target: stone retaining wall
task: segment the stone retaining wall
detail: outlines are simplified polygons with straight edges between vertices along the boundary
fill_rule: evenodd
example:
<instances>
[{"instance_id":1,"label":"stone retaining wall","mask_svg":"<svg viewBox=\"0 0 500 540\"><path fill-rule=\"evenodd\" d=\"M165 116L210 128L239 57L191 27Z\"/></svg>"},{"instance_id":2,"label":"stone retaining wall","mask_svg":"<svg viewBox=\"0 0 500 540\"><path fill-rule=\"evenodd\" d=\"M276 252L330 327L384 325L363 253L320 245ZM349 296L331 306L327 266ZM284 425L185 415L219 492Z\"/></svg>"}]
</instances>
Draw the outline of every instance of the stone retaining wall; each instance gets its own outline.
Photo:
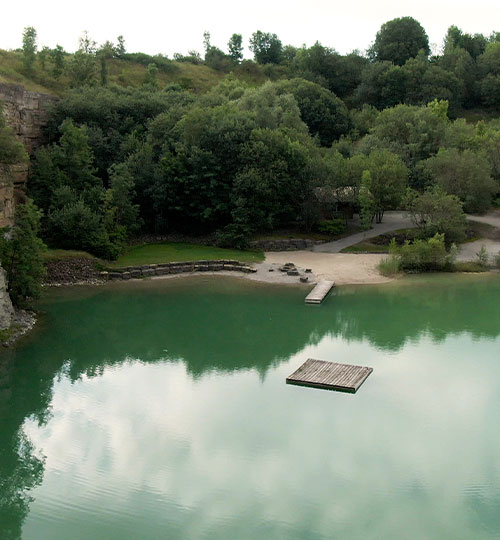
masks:
<instances>
[{"instance_id":1,"label":"stone retaining wall","mask_svg":"<svg viewBox=\"0 0 500 540\"><path fill-rule=\"evenodd\" d=\"M316 245L324 243L322 240L302 239L277 239L275 240L258 240L250 242L250 248L255 250L264 251L294 251L298 250L309 249Z\"/></svg>"},{"instance_id":2,"label":"stone retaining wall","mask_svg":"<svg viewBox=\"0 0 500 540\"><path fill-rule=\"evenodd\" d=\"M201 261L183 262L177 262L126 267L109 271L104 271L100 273L100 277L105 280L123 280L173 274L196 272L234 271L246 273L253 273L257 270L239 261L233 260L199 260Z\"/></svg>"}]
</instances>

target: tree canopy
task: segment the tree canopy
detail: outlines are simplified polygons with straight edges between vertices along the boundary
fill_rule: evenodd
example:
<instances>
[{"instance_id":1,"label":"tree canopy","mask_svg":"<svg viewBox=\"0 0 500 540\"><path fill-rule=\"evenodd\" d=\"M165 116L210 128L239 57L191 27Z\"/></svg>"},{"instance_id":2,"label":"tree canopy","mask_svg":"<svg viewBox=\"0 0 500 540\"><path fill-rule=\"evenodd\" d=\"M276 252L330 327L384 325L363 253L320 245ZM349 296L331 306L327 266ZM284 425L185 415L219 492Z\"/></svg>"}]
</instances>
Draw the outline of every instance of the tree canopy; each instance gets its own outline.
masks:
<instances>
[{"instance_id":1,"label":"tree canopy","mask_svg":"<svg viewBox=\"0 0 500 540\"><path fill-rule=\"evenodd\" d=\"M400 66L404 65L409 58L415 58L421 49L427 57L430 53L428 37L420 23L411 17L403 17L401 18L396 18L383 24L377 34L374 42L369 52L371 58L378 61L388 61Z\"/></svg>"}]
</instances>

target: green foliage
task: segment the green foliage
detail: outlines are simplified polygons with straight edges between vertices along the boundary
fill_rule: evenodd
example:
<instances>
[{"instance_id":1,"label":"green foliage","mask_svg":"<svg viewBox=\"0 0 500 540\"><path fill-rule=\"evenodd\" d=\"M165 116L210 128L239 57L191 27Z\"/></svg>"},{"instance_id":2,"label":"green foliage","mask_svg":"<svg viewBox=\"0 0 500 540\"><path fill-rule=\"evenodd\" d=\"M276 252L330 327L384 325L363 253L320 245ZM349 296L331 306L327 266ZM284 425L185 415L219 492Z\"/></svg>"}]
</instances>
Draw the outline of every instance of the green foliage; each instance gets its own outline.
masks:
<instances>
[{"instance_id":1,"label":"green foliage","mask_svg":"<svg viewBox=\"0 0 500 540\"><path fill-rule=\"evenodd\" d=\"M374 126L379 113L375 107L364 103L361 109L351 109L349 112L351 124L357 138L366 135L371 129Z\"/></svg>"},{"instance_id":2,"label":"green foliage","mask_svg":"<svg viewBox=\"0 0 500 540\"><path fill-rule=\"evenodd\" d=\"M50 52L50 56L53 64L53 68L52 72L53 76L57 79L61 76L63 72L65 67L64 50L61 45L56 45L56 47Z\"/></svg>"},{"instance_id":3,"label":"green foliage","mask_svg":"<svg viewBox=\"0 0 500 540\"><path fill-rule=\"evenodd\" d=\"M216 238L216 245L222 248L232 248L241 250L245 250L248 246L252 228L248 225L244 223L232 223L227 225L221 230L217 231Z\"/></svg>"},{"instance_id":4,"label":"green foliage","mask_svg":"<svg viewBox=\"0 0 500 540\"><path fill-rule=\"evenodd\" d=\"M26 27L23 32L23 37L22 41L23 45L22 49L23 53L23 64L26 71L30 74L33 72L33 68L35 60L37 48L36 37L37 39L37 33L34 27Z\"/></svg>"},{"instance_id":5,"label":"green foliage","mask_svg":"<svg viewBox=\"0 0 500 540\"><path fill-rule=\"evenodd\" d=\"M276 34L266 33L259 30L251 35L249 47L254 54L255 61L261 64L266 64L270 63L277 64L281 62L283 49L282 43L279 39Z\"/></svg>"},{"instance_id":6,"label":"green foliage","mask_svg":"<svg viewBox=\"0 0 500 540\"><path fill-rule=\"evenodd\" d=\"M495 266L500 269L500 250L497 255L495 257Z\"/></svg>"},{"instance_id":7,"label":"green foliage","mask_svg":"<svg viewBox=\"0 0 500 540\"><path fill-rule=\"evenodd\" d=\"M335 50L325 47L318 42L309 48L303 47L296 52L291 63L292 72L297 76L301 77L324 86L336 95L344 99L352 94L361 81L362 72L368 64L368 60L364 57L355 52L349 54L345 56L338 54Z\"/></svg>"},{"instance_id":8,"label":"green foliage","mask_svg":"<svg viewBox=\"0 0 500 540\"><path fill-rule=\"evenodd\" d=\"M296 100L299 108L302 120L306 123L312 136L317 135L322 146L329 146L342 135L346 135L349 130L349 118L347 109L342 101L329 91L314 83L301 79L292 79L278 83L278 88L283 91L292 94Z\"/></svg>"},{"instance_id":9,"label":"green foliage","mask_svg":"<svg viewBox=\"0 0 500 540\"><path fill-rule=\"evenodd\" d=\"M28 157L23 144L16 140L12 129L6 125L5 119L3 113L3 105L0 101L0 166L7 166L16 163L27 161Z\"/></svg>"},{"instance_id":10,"label":"green foliage","mask_svg":"<svg viewBox=\"0 0 500 540\"><path fill-rule=\"evenodd\" d=\"M96 170L93 166L93 154L89 146L86 128L79 128L68 118L61 126L61 137L58 144L42 149L37 153L30 182L31 193L46 212L43 227L44 236L51 245L67 249L82 249L103 257L115 258L119 253L132 218L136 215L137 209L128 198L134 193L129 178L120 167L110 170L113 178L111 190L105 190L102 180L95 175Z\"/></svg>"},{"instance_id":11,"label":"green foliage","mask_svg":"<svg viewBox=\"0 0 500 540\"><path fill-rule=\"evenodd\" d=\"M7 274L8 282L8 290L14 305L25 306L30 299L38 297L41 291L41 283L45 273L43 261L43 254L46 246L38 236L41 213L29 198L26 203L17 205L14 226L8 233L0 235L0 257L1 263Z\"/></svg>"},{"instance_id":12,"label":"green foliage","mask_svg":"<svg viewBox=\"0 0 500 540\"><path fill-rule=\"evenodd\" d=\"M246 223L256 229L273 229L297 218L302 204L308 197L310 186L310 171L308 167L309 158L307 148L297 141L293 141L279 130L255 129L251 134L249 141L243 146L240 155L243 167L235 177L233 195L235 207L232 213L236 222Z\"/></svg>"},{"instance_id":13,"label":"green foliage","mask_svg":"<svg viewBox=\"0 0 500 540\"><path fill-rule=\"evenodd\" d=\"M228 43L228 49L229 55L233 62L240 63L243 58L243 54L242 35L234 33L231 37Z\"/></svg>"},{"instance_id":14,"label":"green foliage","mask_svg":"<svg viewBox=\"0 0 500 540\"><path fill-rule=\"evenodd\" d=\"M418 239L411 243L407 240L403 246L397 246L394 240L391 244L389 250L390 254L399 259L399 268L404 271L415 272L438 271L445 269L448 261L443 234L437 234L431 238L425 239Z\"/></svg>"},{"instance_id":15,"label":"green foliage","mask_svg":"<svg viewBox=\"0 0 500 540\"><path fill-rule=\"evenodd\" d=\"M403 17L394 19L383 24L377 34L369 53L372 58L379 61L388 61L400 66L404 64L408 59L413 58L422 50L426 56L430 53L428 37L420 23L411 17Z\"/></svg>"},{"instance_id":16,"label":"green foliage","mask_svg":"<svg viewBox=\"0 0 500 540\"><path fill-rule=\"evenodd\" d=\"M144 84L152 88L152 89L156 89L158 87L158 83L157 78L158 68L155 63L151 63L147 65L147 70L144 81Z\"/></svg>"},{"instance_id":17,"label":"green foliage","mask_svg":"<svg viewBox=\"0 0 500 540\"><path fill-rule=\"evenodd\" d=\"M319 232L334 236L338 236L344 232L346 228L346 224L344 219L338 218L328 220L322 220L317 224L317 228Z\"/></svg>"},{"instance_id":18,"label":"green foliage","mask_svg":"<svg viewBox=\"0 0 500 540\"><path fill-rule=\"evenodd\" d=\"M413 169L418 161L425 159L437 153L449 122L447 116L447 103L434 101L425 107L399 105L382 111L377 117L370 133L364 140L362 150L367 151L374 148L384 148L398 154L409 168Z\"/></svg>"},{"instance_id":19,"label":"green foliage","mask_svg":"<svg viewBox=\"0 0 500 540\"><path fill-rule=\"evenodd\" d=\"M385 258L380 261L377 266L378 269L381 274L387 277L392 277L400 272L400 258L394 255L390 256Z\"/></svg>"},{"instance_id":20,"label":"green foliage","mask_svg":"<svg viewBox=\"0 0 500 540\"><path fill-rule=\"evenodd\" d=\"M135 186L134 179L129 169L125 163L119 163L111 166L109 171L111 199L112 206L116 209L115 218L117 224L124 227L128 236L138 232L142 226L142 221L139 217L139 213L140 209L138 204L134 204L135 194L134 188Z\"/></svg>"},{"instance_id":21,"label":"green foliage","mask_svg":"<svg viewBox=\"0 0 500 540\"><path fill-rule=\"evenodd\" d=\"M489 259L489 255L485 246L483 244L480 249L476 254L479 264L484 267L488 266Z\"/></svg>"},{"instance_id":22,"label":"green foliage","mask_svg":"<svg viewBox=\"0 0 500 540\"><path fill-rule=\"evenodd\" d=\"M452 243L449 250L447 258L447 262L448 266L453 267L455 266L458 255L458 248L456 244Z\"/></svg>"},{"instance_id":23,"label":"green foliage","mask_svg":"<svg viewBox=\"0 0 500 540\"><path fill-rule=\"evenodd\" d=\"M476 58L484 52L487 42L486 38L483 35L479 34L472 35L467 33L463 33L459 28L453 25L449 27L444 42L445 53L451 49L464 49L472 58Z\"/></svg>"},{"instance_id":24,"label":"green foliage","mask_svg":"<svg viewBox=\"0 0 500 540\"><path fill-rule=\"evenodd\" d=\"M123 58L126 53L126 49L124 37L121 34L117 39L117 44L115 48L115 55L119 58Z\"/></svg>"},{"instance_id":25,"label":"green foliage","mask_svg":"<svg viewBox=\"0 0 500 540\"><path fill-rule=\"evenodd\" d=\"M51 245L66 249L84 250L107 259L116 259L121 250L121 246L124 236L120 237L120 231L115 230L115 235L111 237L105 226L103 216L94 211L84 200L75 199L63 205L52 208L48 216L47 235Z\"/></svg>"},{"instance_id":26,"label":"green foliage","mask_svg":"<svg viewBox=\"0 0 500 540\"><path fill-rule=\"evenodd\" d=\"M361 183L359 193L360 215L362 228L366 230L370 229L375 213L375 204L374 197L371 191L371 174L369 170L365 170L362 174Z\"/></svg>"},{"instance_id":27,"label":"green foliage","mask_svg":"<svg viewBox=\"0 0 500 540\"><path fill-rule=\"evenodd\" d=\"M412 219L413 223L419 228L423 237L428 238L433 236L437 233L443 233L447 244L454 242L460 243L465 239L466 221L466 217L463 211L463 204L457 196L447 194L440 186L434 186L421 194L411 189L408 189L405 201L405 206Z\"/></svg>"},{"instance_id":28,"label":"green foliage","mask_svg":"<svg viewBox=\"0 0 500 540\"><path fill-rule=\"evenodd\" d=\"M407 186L408 176L408 170L399 156L385 149L380 150L373 150L369 155L359 154L355 155L347 161L348 169L352 179L351 184L360 186L363 175L365 171L369 171L370 185L369 191L365 196L370 198L372 207L378 224L382 221L384 210L392 208L397 208L401 202L403 196ZM365 188L367 184L365 181Z\"/></svg>"},{"instance_id":29,"label":"green foliage","mask_svg":"<svg viewBox=\"0 0 500 540\"><path fill-rule=\"evenodd\" d=\"M491 206L492 198L498 188L491 176L491 165L483 154L467 149L461 152L454 148L450 149L441 149L436 156L429 158L424 164L425 169L431 174L435 182L447 193L455 195L462 200L466 212L483 213Z\"/></svg>"}]
</instances>

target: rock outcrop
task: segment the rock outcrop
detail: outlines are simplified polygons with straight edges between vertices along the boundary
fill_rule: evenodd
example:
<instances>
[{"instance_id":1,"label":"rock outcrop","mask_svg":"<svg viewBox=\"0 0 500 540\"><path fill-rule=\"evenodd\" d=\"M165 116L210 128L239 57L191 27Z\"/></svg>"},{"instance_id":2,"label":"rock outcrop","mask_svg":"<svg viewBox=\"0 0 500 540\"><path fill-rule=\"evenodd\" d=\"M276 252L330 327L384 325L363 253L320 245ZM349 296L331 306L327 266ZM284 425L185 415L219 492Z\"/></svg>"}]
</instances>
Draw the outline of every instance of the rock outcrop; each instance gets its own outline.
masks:
<instances>
[{"instance_id":1,"label":"rock outcrop","mask_svg":"<svg viewBox=\"0 0 500 540\"><path fill-rule=\"evenodd\" d=\"M6 329L10 327L14 315L14 311L11 300L7 292L7 284L5 272L0 266L0 330Z\"/></svg>"},{"instance_id":2,"label":"rock outcrop","mask_svg":"<svg viewBox=\"0 0 500 540\"><path fill-rule=\"evenodd\" d=\"M0 83L0 101L3 105L3 111L7 124L13 129L16 136L25 146L30 154L43 144L47 142L44 135L44 129L48 122L51 107L58 99L47 94L27 91L20 85ZM26 188L26 183L28 175L28 164L21 164L8 167L0 168L0 227L12 225L16 203L23 199Z\"/></svg>"}]
</instances>

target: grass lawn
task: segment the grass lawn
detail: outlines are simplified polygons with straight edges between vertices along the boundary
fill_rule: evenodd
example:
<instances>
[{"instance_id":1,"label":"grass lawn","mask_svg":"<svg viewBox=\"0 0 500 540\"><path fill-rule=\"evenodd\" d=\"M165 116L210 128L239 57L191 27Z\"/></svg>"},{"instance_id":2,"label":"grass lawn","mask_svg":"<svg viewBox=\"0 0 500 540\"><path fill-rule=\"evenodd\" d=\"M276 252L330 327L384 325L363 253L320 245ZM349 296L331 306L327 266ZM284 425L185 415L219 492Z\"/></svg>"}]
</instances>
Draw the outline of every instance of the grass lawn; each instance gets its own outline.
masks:
<instances>
[{"instance_id":1,"label":"grass lawn","mask_svg":"<svg viewBox=\"0 0 500 540\"><path fill-rule=\"evenodd\" d=\"M117 260L111 263L107 263L106 266L112 268L118 268L128 266L134 266L172 262L204 260L233 259L243 262L260 262L264 260L264 253L255 251L245 251L221 248L209 246L185 243L159 243L128 247L124 252Z\"/></svg>"}]
</instances>

